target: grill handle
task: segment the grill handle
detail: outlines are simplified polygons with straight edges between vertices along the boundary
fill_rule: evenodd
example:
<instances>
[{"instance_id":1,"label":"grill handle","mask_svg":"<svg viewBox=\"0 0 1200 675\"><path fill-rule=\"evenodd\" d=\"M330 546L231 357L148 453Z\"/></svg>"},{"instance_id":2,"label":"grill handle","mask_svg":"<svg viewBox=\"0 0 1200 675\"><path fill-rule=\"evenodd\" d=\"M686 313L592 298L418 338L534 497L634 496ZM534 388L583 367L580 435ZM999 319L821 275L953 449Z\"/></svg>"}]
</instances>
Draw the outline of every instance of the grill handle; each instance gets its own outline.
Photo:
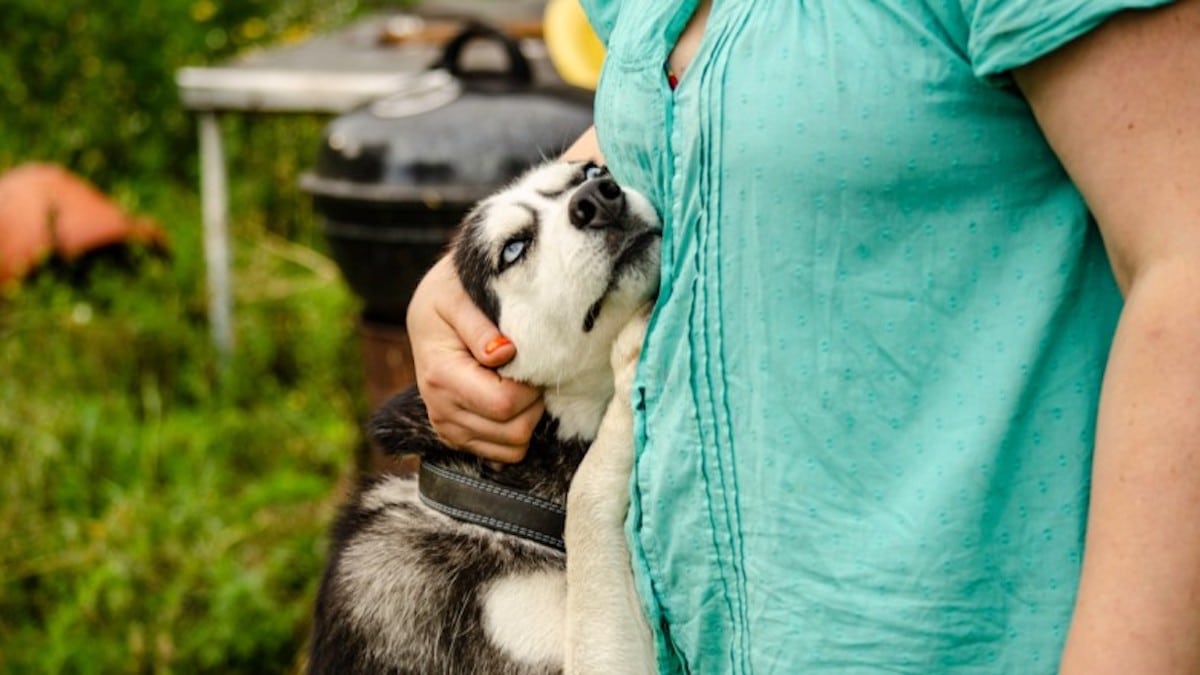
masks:
<instances>
[{"instance_id":1,"label":"grill handle","mask_svg":"<svg viewBox=\"0 0 1200 675\"><path fill-rule=\"evenodd\" d=\"M462 53L467 43L478 39L494 41L504 49L508 60L508 69L498 73L512 82L529 86L533 81L533 73L529 62L522 53L517 42L508 35L496 28L480 22L471 22L459 33L447 43L439 60L434 64L434 68L444 69L457 78L468 77L494 73L467 72L463 68L461 62Z\"/></svg>"}]
</instances>

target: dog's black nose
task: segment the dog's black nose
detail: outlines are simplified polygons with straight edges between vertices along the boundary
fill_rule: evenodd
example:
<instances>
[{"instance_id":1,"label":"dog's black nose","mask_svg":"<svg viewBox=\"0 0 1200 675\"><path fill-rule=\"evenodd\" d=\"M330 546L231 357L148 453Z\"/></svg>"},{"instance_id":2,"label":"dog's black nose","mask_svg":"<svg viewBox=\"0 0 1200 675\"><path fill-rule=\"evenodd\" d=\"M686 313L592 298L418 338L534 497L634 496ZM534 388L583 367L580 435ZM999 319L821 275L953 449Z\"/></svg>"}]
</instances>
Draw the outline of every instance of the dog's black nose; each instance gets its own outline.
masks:
<instances>
[{"instance_id":1,"label":"dog's black nose","mask_svg":"<svg viewBox=\"0 0 1200 675\"><path fill-rule=\"evenodd\" d=\"M576 190L569 203L569 216L571 224L582 229L587 228L602 229L618 226L625 207L625 195L617 183L608 176L602 176L587 181Z\"/></svg>"}]
</instances>

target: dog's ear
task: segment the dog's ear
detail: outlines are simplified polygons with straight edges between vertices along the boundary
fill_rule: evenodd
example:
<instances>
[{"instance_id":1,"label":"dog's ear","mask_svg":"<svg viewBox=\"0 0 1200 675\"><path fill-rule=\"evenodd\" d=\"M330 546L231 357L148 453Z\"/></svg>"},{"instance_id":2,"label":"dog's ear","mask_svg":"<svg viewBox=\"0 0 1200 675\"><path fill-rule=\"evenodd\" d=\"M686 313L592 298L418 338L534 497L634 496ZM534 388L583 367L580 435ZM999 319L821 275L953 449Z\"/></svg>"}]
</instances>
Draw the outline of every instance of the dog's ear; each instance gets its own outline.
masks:
<instances>
[{"instance_id":1,"label":"dog's ear","mask_svg":"<svg viewBox=\"0 0 1200 675\"><path fill-rule=\"evenodd\" d=\"M430 450L444 451L444 447L438 439L429 421L427 411L416 387L410 387L384 402L371 417L368 422L366 431L369 438L387 455L396 455L417 453L423 456Z\"/></svg>"}]
</instances>

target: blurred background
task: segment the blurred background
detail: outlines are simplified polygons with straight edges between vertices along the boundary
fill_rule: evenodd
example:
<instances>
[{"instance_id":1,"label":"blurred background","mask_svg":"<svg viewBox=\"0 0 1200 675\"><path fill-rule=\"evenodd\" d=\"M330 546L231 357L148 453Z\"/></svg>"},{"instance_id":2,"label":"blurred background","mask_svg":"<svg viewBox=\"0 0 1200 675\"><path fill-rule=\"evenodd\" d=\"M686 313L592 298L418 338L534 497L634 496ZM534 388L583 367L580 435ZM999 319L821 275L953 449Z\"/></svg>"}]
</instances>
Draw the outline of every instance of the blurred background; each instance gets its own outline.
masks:
<instances>
[{"instance_id":1,"label":"blurred background","mask_svg":"<svg viewBox=\"0 0 1200 675\"><path fill-rule=\"evenodd\" d=\"M0 246L10 273L0 288L0 673L284 673L300 671L311 609L324 560L326 531L344 490L371 461L359 429L376 397L405 376L376 372L363 304L332 260L312 188L301 188L300 176L320 163L333 113L293 110L286 114L222 114L218 126L227 171L233 346L226 350L212 336L201 201L197 110L184 105L176 78L182 69L221 66L260 52L298 47L375 17L420 11L416 2L365 3L352 0L119 0L89 3L5 0L0 11L0 181L32 163L49 163L119 213L125 236L102 240L86 252L64 246L70 214L55 200L67 188L0 183L0 235L4 234L6 207L36 196L52 206L38 217L50 243L27 261ZM522 2L522 47L538 56L543 3ZM481 1L453 6L454 15L514 16L512 7ZM391 22L377 49L402 49L412 24ZM437 51L441 33L422 37L420 49Z\"/></svg>"}]
</instances>

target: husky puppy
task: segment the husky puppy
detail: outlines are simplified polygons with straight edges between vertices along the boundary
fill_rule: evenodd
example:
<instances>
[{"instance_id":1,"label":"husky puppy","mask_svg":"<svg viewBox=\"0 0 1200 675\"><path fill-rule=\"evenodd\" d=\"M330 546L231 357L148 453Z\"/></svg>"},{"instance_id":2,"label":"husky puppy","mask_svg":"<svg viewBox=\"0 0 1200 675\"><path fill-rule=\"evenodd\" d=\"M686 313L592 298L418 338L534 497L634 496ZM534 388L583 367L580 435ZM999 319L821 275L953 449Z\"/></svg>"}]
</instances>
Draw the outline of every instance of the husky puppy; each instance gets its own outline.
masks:
<instances>
[{"instance_id":1,"label":"husky puppy","mask_svg":"<svg viewBox=\"0 0 1200 675\"><path fill-rule=\"evenodd\" d=\"M654 673L651 639L635 595L623 530L632 457L632 429L629 389L645 326L646 307L657 291L661 224L645 196L618 185L603 168L591 163L551 162L531 170L506 189L484 200L468 214L451 247L457 272L470 297L517 346L517 356L499 373L544 388L545 413L523 462L501 467L445 447L433 432L419 395L411 389L381 406L367 431L388 453L421 453L422 478L383 476L367 480L345 506L333 529L331 554L318 597L309 672L451 674ZM446 484L466 485L486 503L499 492L534 511L514 525L499 514L447 505L437 495ZM541 520L561 519L565 507L565 534L538 526Z\"/></svg>"}]
</instances>

